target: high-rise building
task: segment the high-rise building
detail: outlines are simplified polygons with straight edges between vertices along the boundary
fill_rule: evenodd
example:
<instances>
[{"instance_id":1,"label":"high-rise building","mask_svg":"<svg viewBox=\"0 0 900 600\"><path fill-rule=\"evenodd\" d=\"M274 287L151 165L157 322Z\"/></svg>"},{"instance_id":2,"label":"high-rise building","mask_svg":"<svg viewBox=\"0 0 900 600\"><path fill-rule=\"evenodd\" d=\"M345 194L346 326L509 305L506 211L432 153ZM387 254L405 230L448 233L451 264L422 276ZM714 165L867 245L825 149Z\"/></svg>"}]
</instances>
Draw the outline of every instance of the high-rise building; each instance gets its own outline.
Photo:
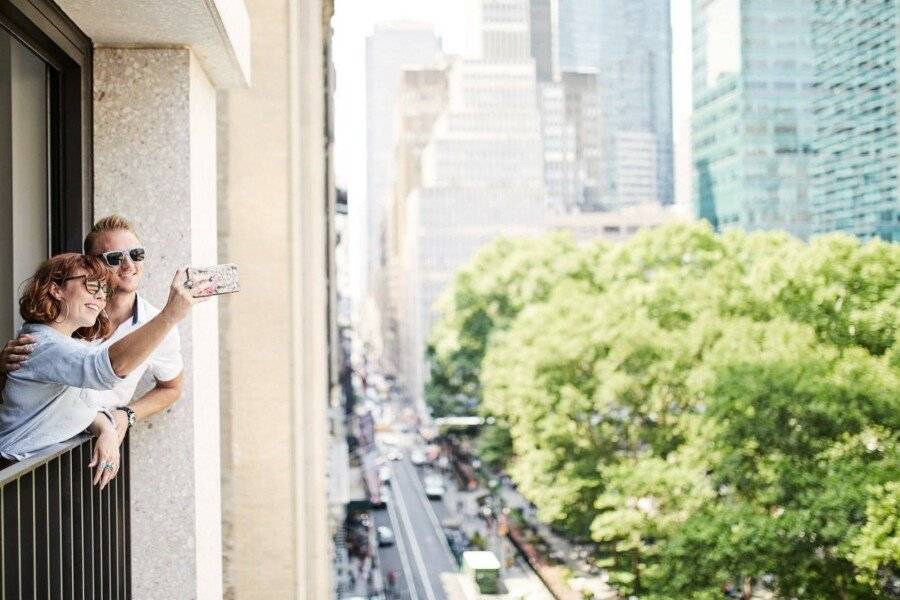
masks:
<instances>
[{"instance_id":1,"label":"high-rise building","mask_svg":"<svg viewBox=\"0 0 900 600\"><path fill-rule=\"evenodd\" d=\"M394 185L385 217L385 250L387 261L385 305L382 323L382 337L384 341L383 367L388 373L400 374L400 323L406 317L401 309L404 275L408 270L403 251L409 231L406 221L407 215L407 200L410 194L421 186L421 160L422 154L432 135L437 118L446 108L448 100L448 66L442 66L437 68L408 70L402 73L397 95L396 111L397 127L394 168Z\"/></svg>"},{"instance_id":2,"label":"high-rise building","mask_svg":"<svg viewBox=\"0 0 900 600\"><path fill-rule=\"evenodd\" d=\"M718 228L739 227L746 229L785 229L802 238L808 234L808 170L814 125L811 107L812 63L811 25L813 2L750 3L737 0L693 0L693 120L692 143L694 174L693 190L696 213Z\"/></svg>"},{"instance_id":3,"label":"high-rise building","mask_svg":"<svg viewBox=\"0 0 900 600\"><path fill-rule=\"evenodd\" d=\"M475 252L498 236L537 233L543 228L545 198L542 143L534 61L530 58L529 0L482 0L480 15L482 39L482 58L455 61L448 71L446 109L441 113L421 157L421 187L407 196L404 243L405 264L400 338L404 377L409 391L421 408L424 403L424 385L427 377L425 361L426 340L436 316L433 306L457 269L471 259Z\"/></svg>"},{"instance_id":4,"label":"high-rise building","mask_svg":"<svg viewBox=\"0 0 900 600\"><path fill-rule=\"evenodd\" d=\"M535 62L536 75L539 82L546 82L553 81L558 71L556 21L557 0L530 0L530 39L531 55Z\"/></svg>"},{"instance_id":5,"label":"high-rise building","mask_svg":"<svg viewBox=\"0 0 900 600\"><path fill-rule=\"evenodd\" d=\"M550 13L555 15L557 36L553 43L560 70L593 69L597 74L601 123L603 178L600 189L601 208L614 208L645 201L644 196L635 197L633 181L619 181L619 174L637 173L650 162L654 164L655 192L657 201L668 205L674 200L671 77L671 33L669 0L556 0ZM635 140L639 136L653 141L652 156L638 156Z\"/></svg>"},{"instance_id":6,"label":"high-rise building","mask_svg":"<svg viewBox=\"0 0 900 600\"><path fill-rule=\"evenodd\" d=\"M383 292L379 275L384 267L383 245L384 217L386 202L391 190L396 129L395 112L397 89L403 69L432 66L441 58L440 42L431 26L407 22L392 22L378 25L366 41L366 154L367 176L366 203L366 235L365 252L367 264L365 273L360 274L365 280L362 286L363 296L375 296L376 300Z\"/></svg>"},{"instance_id":7,"label":"high-rise building","mask_svg":"<svg viewBox=\"0 0 900 600\"><path fill-rule=\"evenodd\" d=\"M542 134L544 147L544 175L548 207L557 212L583 212L602 208L600 197L600 185L603 180L601 153L601 129L597 77L592 70L578 71L562 71L553 82L538 82ZM655 183L655 173L649 173L650 183ZM651 149L655 157L655 146Z\"/></svg>"},{"instance_id":8,"label":"high-rise building","mask_svg":"<svg viewBox=\"0 0 900 600\"><path fill-rule=\"evenodd\" d=\"M865 239L876 237L900 242L900 200L898 196L898 121L897 117L898 85L898 28L900 24L900 8L896 1L881 2L816 2L812 30L815 53L815 97L813 108L817 127L813 144L816 154L811 167L810 204L813 232L844 231Z\"/></svg>"}]
</instances>

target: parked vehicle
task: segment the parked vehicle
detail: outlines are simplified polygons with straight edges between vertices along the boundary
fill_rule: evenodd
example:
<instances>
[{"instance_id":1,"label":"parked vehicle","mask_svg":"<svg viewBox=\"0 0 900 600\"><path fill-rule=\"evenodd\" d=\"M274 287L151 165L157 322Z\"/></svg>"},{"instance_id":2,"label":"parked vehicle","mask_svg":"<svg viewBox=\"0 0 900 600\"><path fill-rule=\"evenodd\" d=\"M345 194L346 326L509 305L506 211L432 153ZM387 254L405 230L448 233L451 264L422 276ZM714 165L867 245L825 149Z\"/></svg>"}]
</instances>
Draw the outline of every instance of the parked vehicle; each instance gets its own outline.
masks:
<instances>
[{"instance_id":1,"label":"parked vehicle","mask_svg":"<svg viewBox=\"0 0 900 600\"><path fill-rule=\"evenodd\" d=\"M418 449L414 449L410 454L410 459L413 465L420 466L425 464L427 459L426 458L425 453Z\"/></svg>"},{"instance_id":2,"label":"parked vehicle","mask_svg":"<svg viewBox=\"0 0 900 600\"><path fill-rule=\"evenodd\" d=\"M389 527L385 526L379 526L376 530L376 535L379 546L391 546L395 543L395 539L393 531Z\"/></svg>"},{"instance_id":3,"label":"parked vehicle","mask_svg":"<svg viewBox=\"0 0 900 600\"><path fill-rule=\"evenodd\" d=\"M382 484L389 484L391 480L392 474L391 467L384 465L379 468L378 475L380 480Z\"/></svg>"},{"instance_id":4,"label":"parked vehicle","mask_svg":"<svg viewBox=\"0 0 900 600\"><path fill-rule=\"evenodd\" d=\"M496 594L498 590L500 563L496 556L492 552L486 551L467 551L463 553L463 571L472 577L480 593L485 594Z\"/></svg>"},{"instance_id":5,"label":"parked vehicle","mask_svg":"<svg viewBox=\"0 0 900 600\"><path fill-rule=\"evenodd\" d=\"M429 475L424 478L423 483L425 490L426 496L431 499L441 499L446 491L442 477L435 475Z\"/></svg>"}]
</instances>

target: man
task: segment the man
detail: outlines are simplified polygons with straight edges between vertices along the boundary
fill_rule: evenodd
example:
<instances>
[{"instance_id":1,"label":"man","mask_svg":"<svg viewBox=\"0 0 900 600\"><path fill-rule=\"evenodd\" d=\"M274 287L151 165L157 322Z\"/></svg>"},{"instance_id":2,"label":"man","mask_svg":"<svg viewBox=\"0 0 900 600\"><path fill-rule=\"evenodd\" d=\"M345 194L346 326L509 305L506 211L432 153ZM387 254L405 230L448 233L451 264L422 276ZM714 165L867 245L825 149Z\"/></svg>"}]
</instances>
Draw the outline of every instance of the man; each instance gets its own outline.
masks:
<instances>
[{"instance_id":1,"label":"man","mask_svg":"<svg viewBox=\"0 0 900 600\"><path fill-rule=\"evenodd\" d=\"M105 307L114 328L113 334L102 343L110 344L123 337L149 320L159 312L137 293L143 272L144 249L130 222L121 216L114 215L98 220L84 239L84 253L102 257L111 271L110 285L113 294ZM116 422L120 443L134 423L166 409L177 401L182 392L183 362L180 351L180 341L177 328L173 328L147 361L111 390L98 393L105 405L115 409ZM26 335L7 342L0 354L0 387L7 373L16 370L32 351L34 340ZM131 399L143 374L149 370L155 381L155 387L138 398Z\"/></svg>"}]
</instances>

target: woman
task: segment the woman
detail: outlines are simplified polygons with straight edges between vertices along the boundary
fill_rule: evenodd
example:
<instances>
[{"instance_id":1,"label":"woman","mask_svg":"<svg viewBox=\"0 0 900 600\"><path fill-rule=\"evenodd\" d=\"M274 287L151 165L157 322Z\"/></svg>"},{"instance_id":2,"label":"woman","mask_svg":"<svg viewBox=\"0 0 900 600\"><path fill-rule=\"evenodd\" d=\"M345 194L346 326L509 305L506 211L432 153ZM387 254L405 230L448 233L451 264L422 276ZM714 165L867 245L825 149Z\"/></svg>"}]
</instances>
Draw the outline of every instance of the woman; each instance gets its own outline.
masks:
<instances>
[{"instance_id":1,"label":"woman","mask_svg":"<svg viewBox=\"0 0 900 600\"><path fill-rule=\"evenodd\" d=\"M87 341L101 339L110 333L111 325L103 312L109 291L107 270L100 258L71 253L53 257L43 263L29 281L20 301L20 313L26 324L21 331L37 339L33 353L21 368L9 374L3 390L0 408L0 456L9 460L19 460L47 450L87 430L98 437L89 467L97 467L93 482L103 488L117 473L119 466L118 438L112 414L94 399L88 389L110 389L141 364L164 338L168 331L186 316L193 304L198 302L184 286L185 272L179 269L170 287L168 302L159 314L140 328L109 346L90 345Z\"/></svg>"}]
</instances>

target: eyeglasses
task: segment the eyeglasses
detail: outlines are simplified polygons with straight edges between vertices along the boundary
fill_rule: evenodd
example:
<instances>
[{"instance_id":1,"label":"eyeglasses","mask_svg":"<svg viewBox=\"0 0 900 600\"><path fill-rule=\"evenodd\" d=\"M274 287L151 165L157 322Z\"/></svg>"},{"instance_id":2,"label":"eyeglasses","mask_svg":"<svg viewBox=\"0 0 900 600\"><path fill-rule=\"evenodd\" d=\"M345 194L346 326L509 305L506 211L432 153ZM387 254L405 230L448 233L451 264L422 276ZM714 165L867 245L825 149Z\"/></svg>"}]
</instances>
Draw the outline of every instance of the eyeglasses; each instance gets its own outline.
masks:
<instances>
[{"instance_id":1,"label":"eyeglasses","mask_svg":"<svg viewBox=\"0 0 900 600\"><path fill-rule=\"evenodd\" d=\"M145 249L140 247L130 249L105 252L100 255L109 267L116 267L120 265L124 259L126 254L130 257L131 261L136 262L143 261L145 257Z\"/></svg>"},{"instance_id":2,"label":"eyeglasses","mask_svg":"<svg viewBox=\"0 0 900 600\"><path fill-rule=\"evenodd\" d=\"M64 278L63 282L76 279L82 279L82 283L89 294L96 295L98 291L102 291L107 298L110 294L110 289L107 283L98 280L88 279L87 273L82 275L72 276Z\"/></svg>"}]
</instances>

